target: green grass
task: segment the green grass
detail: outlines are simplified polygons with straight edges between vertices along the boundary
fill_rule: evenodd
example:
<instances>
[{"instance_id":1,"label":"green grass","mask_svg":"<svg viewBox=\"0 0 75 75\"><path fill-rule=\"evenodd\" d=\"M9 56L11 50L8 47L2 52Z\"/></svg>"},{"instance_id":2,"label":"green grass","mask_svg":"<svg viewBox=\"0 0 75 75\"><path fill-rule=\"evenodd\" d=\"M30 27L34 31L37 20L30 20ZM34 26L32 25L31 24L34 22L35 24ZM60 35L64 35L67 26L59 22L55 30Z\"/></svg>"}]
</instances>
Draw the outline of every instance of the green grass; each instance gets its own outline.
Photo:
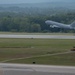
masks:
<instances>
[{"instance_id":1,"label":"green grass","mask_svg":"<svg viewBox=\"0 0 75 75\"><path fill-rule=\"evenodd\" d=\"M43 64L47 65L45 64L50 65L62 65L66 66L64 65L71 66L75 66L75 53L70 53L68 54L64 54L51 56L46 56L40 57L36 57L25 59L20 59L11 61L9 62L15 63L13 62L18 63L22 63L25 64L23 63L32 64L34 60L36 63L37 64Z\"/></svg>"},{"instance_id":2,"label":"green grass","mask_svg":"<svg viewBox=\"0 0 75 75\"><path fill-rule=\"evenodd\" d=\"M74 35L74 33L32 33L20 32L0 32L0 34L11 34L24 35Z\"/></svg>"},{"instance_id":3,"label":"green grass","mask_svg":"<svg viewBox=\"0 0 75 75\"><path fill-rule=\"evenodd\" d=\"M75 65L74 63L75 63L73 60L72 62L71 60L72 63L70 64L67 63L70 62L70 60L71 59L66 60L65 57L69 57L70 59L69 55L70 54L65 55L61 56L63 55L53 56L47 56L41 57L35 58L37 57L28 59L11 61L10 60L10 59L19 58L23 58L36 56L41 55L52 54L57 53L70 51L70 50L74 45L75 47L75 40L68 40L54 39L0 39L0 62L4 61L5 60L9 60L8 62L19 63L33 63L31 62L36 61L38 65L39 64L50 64L50 65L52 64L59 65L57 64L62 65L67 65L65 64L71 65ZM62 58L63 56L63 61L67 62L63 64L64 63L60 63L62 62ZM74 59L75 56L71 57Z\"/></svg>"}]
</instances>

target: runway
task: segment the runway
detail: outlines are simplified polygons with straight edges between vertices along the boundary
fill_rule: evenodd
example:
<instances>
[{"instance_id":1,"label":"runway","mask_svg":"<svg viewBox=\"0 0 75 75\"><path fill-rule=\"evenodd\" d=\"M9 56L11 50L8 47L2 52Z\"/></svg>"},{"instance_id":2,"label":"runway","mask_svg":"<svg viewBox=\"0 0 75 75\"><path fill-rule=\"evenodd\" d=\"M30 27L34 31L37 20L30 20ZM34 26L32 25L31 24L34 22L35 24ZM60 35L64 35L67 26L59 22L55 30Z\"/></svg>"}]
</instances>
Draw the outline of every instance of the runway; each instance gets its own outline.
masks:
<instances>
[{"instance_id":1,"label":"runway","mask_svg":"<svg viewBox=\"0 0 75 75\"><path fill-rule=\"evenodd\" d=\"M42 65L36 65L22 64L12 64L0 63L0 75L75 75L75 67L69 66L56 66Z\"/></svg>"},{"instance_id":2,"label":"runway","mask_svg":"<svg viewBox=\"0 0 75 75\"><path fill-rule=\"evenodd\" d=\"M40 39L38 38L47 39L75 39L75 36L73 35L18 35L6 34L0 34L0 38L36 38Z\"/></svg>"}]
</instances>

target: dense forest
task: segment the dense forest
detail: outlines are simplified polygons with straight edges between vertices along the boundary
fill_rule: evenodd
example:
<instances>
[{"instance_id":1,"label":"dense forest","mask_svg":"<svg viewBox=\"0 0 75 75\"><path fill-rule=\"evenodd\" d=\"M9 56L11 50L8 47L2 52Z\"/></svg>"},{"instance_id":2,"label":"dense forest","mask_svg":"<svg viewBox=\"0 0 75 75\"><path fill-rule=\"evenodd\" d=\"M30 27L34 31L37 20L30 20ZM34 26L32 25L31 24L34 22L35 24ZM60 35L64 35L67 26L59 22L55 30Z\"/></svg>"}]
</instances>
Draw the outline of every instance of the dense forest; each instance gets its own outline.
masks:
<instances>
[{"instance_id":1,"label":"dense forest","mask_svg":"<svg viewBox=\"0 0 75 75\"><path fill-rule=\"evenodd\" d=\"M74 30L68 30L57 28L51 28L50 25L46 25L45 22L47 20L51 20L67 24L73 23L71 22L75 21L75 11L74 7L73 9L61 7L62 8L58 7L56 7L52 6L54 7L49 7L49 5L45 6L47 5L45 5L42 7L39 6L38 8L37 4L35 8L35 6L30 6L29 8L29 5L23 6L21 3L20 8L17 4L17 6L12 5L14 6L10 5L12 6L8 5L6 8L4 5L0 5L0 31L4 31L19 32L75 32Z\"/></svg>"}]
</instances>

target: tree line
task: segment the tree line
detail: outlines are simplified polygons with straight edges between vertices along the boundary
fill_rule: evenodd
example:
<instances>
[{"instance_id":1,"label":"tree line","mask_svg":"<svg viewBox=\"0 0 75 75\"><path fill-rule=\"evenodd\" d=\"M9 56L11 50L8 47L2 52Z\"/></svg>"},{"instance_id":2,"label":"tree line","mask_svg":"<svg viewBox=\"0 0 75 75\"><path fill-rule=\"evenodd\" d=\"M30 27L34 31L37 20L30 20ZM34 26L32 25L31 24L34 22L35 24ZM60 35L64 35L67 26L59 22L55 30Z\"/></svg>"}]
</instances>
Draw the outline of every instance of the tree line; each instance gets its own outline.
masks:
<instances>
[{"instance_id":1,"label":"tree line","mask_svg":"<svg viewBox=\"0 0 75 75\"><path fill-rule=\"evenodd\" d=\"M74 32L74 30L67 30L56 28L52 28L48 25L45 24L46 19L47 20L51 20L56 21L62 23L68 24L72 23L75 19L75 12L66 12L68 13L64 13L50 14L52 15L48 14L50 15L46 14L42 15L38 14L39 15L35 14L37 15L22 15L22 13L19 13L18 16L16 12L15 15L17 16L14 16L14 12L11 16L10 13L6 13L6 15L2 16L1 14L0 17L0 31L6 31L11 32L9 31L14 32Z\"/></svg>"}]
</instances>

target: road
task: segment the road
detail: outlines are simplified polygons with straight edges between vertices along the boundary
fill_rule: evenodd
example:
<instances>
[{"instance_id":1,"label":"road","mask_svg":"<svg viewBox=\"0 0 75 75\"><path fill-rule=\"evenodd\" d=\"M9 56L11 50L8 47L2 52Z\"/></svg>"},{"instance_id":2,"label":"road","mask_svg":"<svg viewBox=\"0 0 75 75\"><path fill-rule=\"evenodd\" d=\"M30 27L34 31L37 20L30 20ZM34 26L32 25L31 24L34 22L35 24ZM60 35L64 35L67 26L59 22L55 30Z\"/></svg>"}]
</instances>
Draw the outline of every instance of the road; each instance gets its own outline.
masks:
<instances>
[{"instance_id":1,"label":"road","mask_svg":"<svg viewBox=\"0 0 75 75\"><path fill-rule=\"evenodd\" d=\"M23 64L12 64L0 63L0 75L75 75L75 67L69 66L56 66L42 65L37 65Z\"/></svg>"},{"instance_id":2,"label":"road","mask_svg":"<svg viewBox=\"0 0 75 75\"><path fill-rule=\"evenodd\" d=\"M75 36L73 35L17 35L5 34L0 34L0 38L42 38L47 39L45 38L52 39L75 39Z\"/></svg>"}]
</instances>

